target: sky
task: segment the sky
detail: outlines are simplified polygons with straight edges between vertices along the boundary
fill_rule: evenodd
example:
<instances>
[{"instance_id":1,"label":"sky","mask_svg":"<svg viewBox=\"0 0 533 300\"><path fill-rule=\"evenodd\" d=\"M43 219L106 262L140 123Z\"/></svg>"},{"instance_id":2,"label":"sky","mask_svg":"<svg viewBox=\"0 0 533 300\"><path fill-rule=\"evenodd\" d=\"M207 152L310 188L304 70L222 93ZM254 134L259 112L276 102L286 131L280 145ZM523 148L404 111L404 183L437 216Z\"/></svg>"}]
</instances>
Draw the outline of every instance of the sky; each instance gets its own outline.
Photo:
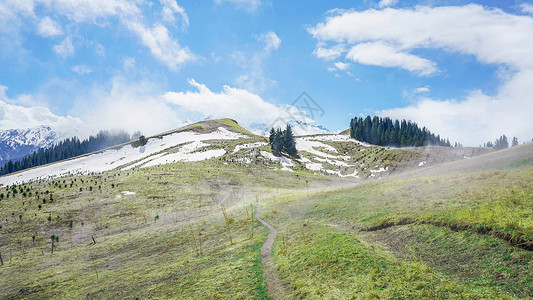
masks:
<instances>
[{"instance_id":1,"label":"sky","mask_svg":"<svg viewBox=\"0 0 533 300\"><path fill-rule=\"evenodd\" d=\"M348 128L350 119L355 116L377 115L411 120L454 142L476 146L505 134L522 142L531 140L533 134L533 3L529 1L487 1L435 0L413 1L391 0L331 1L221 0L190 1L160 0L0 0L0 129L27 128L44 125L65 129L76 128L91 131L102 129L125 129L131 132L139 130L148 135L178 128L192 119L232 117L244 126L269 125L279 120L300 119L324 126L334 132Z\"/></svg>"}]
</instances>

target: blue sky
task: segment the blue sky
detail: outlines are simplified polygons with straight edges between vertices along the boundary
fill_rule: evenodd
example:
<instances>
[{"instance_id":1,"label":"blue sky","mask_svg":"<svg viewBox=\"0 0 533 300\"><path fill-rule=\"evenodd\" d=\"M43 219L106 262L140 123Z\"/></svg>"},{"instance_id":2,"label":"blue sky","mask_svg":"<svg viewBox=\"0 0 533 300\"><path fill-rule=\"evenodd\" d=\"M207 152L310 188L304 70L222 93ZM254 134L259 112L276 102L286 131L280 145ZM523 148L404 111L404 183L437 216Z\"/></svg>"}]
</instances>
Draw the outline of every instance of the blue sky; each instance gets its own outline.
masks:
<instances>
[{"instance_id":1,"label":"blue sky","mask_svg":"<svg viewBox=\"0 0 533 300\"><path fill-rule=\"evenodd\" d=\"M533 4L526 1L405 1L399 0L365 1L289 1L245 0L184 1L69 0L0 0L0 129L33 127L41 124L64 128L125 128L130 131L139 130L151 134L179 127L187 120L207 117L233 117L246 126L255 123L269 124L279 116L285 119L294 117L293 101L305 90L324 111L324 115L306 119L335 131L347 128L351 116L372 114L410 119L451 140L468 145L478 145L504 134L518 137L521 142L532 138L533 50Z\"/></svg>"}]
</instances>

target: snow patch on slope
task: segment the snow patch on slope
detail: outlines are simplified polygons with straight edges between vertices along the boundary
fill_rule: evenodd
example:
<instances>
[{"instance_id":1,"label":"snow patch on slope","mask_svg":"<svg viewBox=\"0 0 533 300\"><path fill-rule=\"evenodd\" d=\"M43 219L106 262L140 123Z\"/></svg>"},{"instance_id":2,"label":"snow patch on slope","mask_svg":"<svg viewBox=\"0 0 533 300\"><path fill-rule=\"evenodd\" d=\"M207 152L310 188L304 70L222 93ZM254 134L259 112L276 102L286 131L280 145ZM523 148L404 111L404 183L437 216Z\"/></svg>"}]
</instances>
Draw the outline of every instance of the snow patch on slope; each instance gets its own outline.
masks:
<instances>
[{"instance_id":1,"label":"snow patch on slope","mask_svg":"<svg viewBox=\"0 0 533 300\"><path fill-rule=\"evenodd\" d=\"M282 156L280 157L274 156L272 153L264 151L260 151L260 154L266 158L267 158L273 161L278 161L280 162L282 166L281 170L288 171L294 171L288 167L290 167L294 166L294 162L293 164L292 160Z\"/></svg>"},{"instance_id":2,"label":"snow patch on slope","mask_svg":"<svg viewBox=\"0 0 533 300\"><path fill-rule=\"evenodd\" d=\"M126 145L120 148L107 150L79 158L53 164L28 170L8 176L0 177L0 185L8 185L42 179L47 179L70 175L76 175L102 172L125 166L140 160L147 159L151 156L176 145L185 143L196 142L192 147L206 144L201 144L198 142L209 140L231 139L246 138L244 135L230 131L220 126L215 132L204 134L200 134L188 131L170 134L159 138L150 138L145 146L135 148L130 145ZM196 161L210 158L222 155L219 149L214 152L206 151L202 154L193 154L189 152L189 156L184 156L184 160ZM165 155L161 155L159 158L151 159L149 163L155 160L162 159ZM161 160L160 163L167 163L171 160Z\"/></svg>"},{"instance_id":3,"label":"snow patch on slope","mask_svg":"<svg viewBox=\"0 0 533 300\"><path fill-rule=\"evenodd\" d=\"M235 153L242 149L257 148L268 145L268 143L264 142L257 142L255 143L243 144L237 145L233 151L233 153Z\"/></svg>"}]
</instances>

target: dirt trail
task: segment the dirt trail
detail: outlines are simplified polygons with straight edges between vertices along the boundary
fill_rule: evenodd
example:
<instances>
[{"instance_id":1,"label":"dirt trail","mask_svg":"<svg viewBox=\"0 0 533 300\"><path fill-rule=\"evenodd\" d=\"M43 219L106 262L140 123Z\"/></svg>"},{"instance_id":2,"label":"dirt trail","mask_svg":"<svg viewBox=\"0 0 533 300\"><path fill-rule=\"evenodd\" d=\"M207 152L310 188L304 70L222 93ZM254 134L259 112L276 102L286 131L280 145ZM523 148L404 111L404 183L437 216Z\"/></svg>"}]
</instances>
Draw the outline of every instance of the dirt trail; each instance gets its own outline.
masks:
<instances>
[{"instance_id":1,"label":"dirt trail","mask_svg":"<svg viewBox=\"0 0 533 300\"><path fill-rule=\"evenodd\" d=\"M260 211L260 207L255 206L256 209L255 218L265 226L269 229L270 232L261 249L261 258L263 266L263 274L265 279L267 291L269 296L274 299L291 299L290 294L283 285L279 277L273 261L272 250L273 244L276 238L277 230L271 225L262 219L259 215Z\"/></svg>"}]
</instances>

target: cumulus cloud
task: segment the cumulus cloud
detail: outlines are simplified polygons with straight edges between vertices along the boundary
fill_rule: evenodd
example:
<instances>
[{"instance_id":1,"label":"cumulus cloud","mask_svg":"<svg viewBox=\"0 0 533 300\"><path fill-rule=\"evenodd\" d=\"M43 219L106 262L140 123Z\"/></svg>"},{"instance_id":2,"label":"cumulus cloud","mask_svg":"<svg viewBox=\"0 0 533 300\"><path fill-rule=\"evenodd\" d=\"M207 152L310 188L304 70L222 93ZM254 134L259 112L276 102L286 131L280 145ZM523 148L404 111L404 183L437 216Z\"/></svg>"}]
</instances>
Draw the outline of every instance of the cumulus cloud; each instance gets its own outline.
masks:
<instances>
[{"instance_id":1,"label":"cumulus cloud","mask_svg":"<svg viewBox=\"0 0 533 300\"><path fill-rule=\"evenodd\" d=\"M222 91L218 92L213 92L206 86L190 79L189 84L196 89L195 91L177 92L167 92L162 97L166 102L178 105L184 109L191 111L198 112L205 116L220 117L228 117L233 118L244 123L260 122L269 123L278 117L283 113L282 109L264 100L259 96L246 90L228 86L224 86Z\"/></svg>"},{"instance_id":2,"label":"cumulus cloud","mask_svg":"<svg viewBox=\"0 0 533 300\"><path fill-rule=\"evenodd\" d=\"M413 9L395 9L356 11L339 11L328 17L325 23L320 23L308 30L319 42L318 46L322 48L325 43L332 42L338 45L348 44L355 45L362 43L374 43L379 42L393 47L395 51L403 53L422 48L436 48L455 53L471 54L477 57L480 62L497 64L504 63L517 67L532 66L533 58L529 55L533 42L529 33L533 22L529 17L510 15L498 9L487 9L478 5L466 5L468 6L434 7L417 6Z\"/></svg>"},{"instance_id":3,"label":"cumulus cloud","mask_svg":"<svg viewBox=\"0 0 533 300\"><path fill-rule=\"evenodd\" d=\"M6 94L7 87L0 85L0 129L4 130L9 129L26 128L30 128L43 125L58 128L72 128L82 124L80 119L68 116L66 117L55 115L48 107L37 106L27 107L10 103L26 102L28 100L12 99L8 98ZM31 97L26 95L22 97Z\"/></svg>"},{"instance_id":4,"label":"cumulus cloud","mask_svg":"<svg viewBox=\"0 0 533 300\"><path fill-rule=\"evenodd\" d=\"M54 46L54 51L59 55L65 58L68 57L73 56L75 52L75 50L74 46L72 42L72 38L71 36L67 36L61 43Z\"/></svg>"},{"instance_id":5,"label":"cumulus cloud","mask_svg":"<svg viewBox=\"0 0 533 300\"><path fill-rule=\"evenodd\" d=\"M309 29L309 33L317 40L315 55L320 58L324 58L319 49L338 47L346 47L350 50L345 54L341 52L336 54L354 62L385 67L403 68L420 76L434 74L439 70L436 63L413 52L420 49L442 50L453 54L472 55L481 63L494 65L507 70L504 76L500 76L501 84L494 95L489 96L480 91L471 91L466 95L457 99L442 99L422 98L411 106L380 111L382 115L413 120L435 132L466 145L478 145L495 138L504 133L510 136L516 136L522 140L529 140L533 131L533 124L530 120L529 112L533 111L533 103L528 95L533 94L533 39L531 35L533 31L533 17L508 14L499 9L489 9L479 5L472 4L463 6L443 6L435 7L417 6L412 9L394 9L355 11L337 10L332 12L325 21Z\"/></svg>"},{"instance_id":6,"label":"cumulus cloud","mask_svg":"<svg viewBox=\"0 0 533 300\"><path fill-rule=\"evenodd\" d=\"M63 32L59 24L53 20L48 17L42 18L38 25L38 33L42 36L47 37L51 37L58 36L63 34Z\"/></svg>"},{"instance_id":7,"label":"cumulus cloud","mask_svg":"<svg viewBox=\"0 0 533 300\"><path fill-rule=\"evenodd\" d=\"M391 46L381 42L375 42L371 43L361 43L351 48L351 49L346 56L346 58L361 64L385 67L396 67L400 68L423 75L430 75L438 71L434 62L408 53L404 53Z\"/></svg>"},{"instance_id":8,"label":"cumulus cloud","mask_svg":"<svg viewBox=\"0 0 533 300\"><path fill-rule=\"evenodd\" d=\"M250 12L254 12L258 9L261 4L261 0L215 0L216 5L217 4L221 4L225 2L228 3L232 4L236 7Z\"/></svg>"}]
</instances>

